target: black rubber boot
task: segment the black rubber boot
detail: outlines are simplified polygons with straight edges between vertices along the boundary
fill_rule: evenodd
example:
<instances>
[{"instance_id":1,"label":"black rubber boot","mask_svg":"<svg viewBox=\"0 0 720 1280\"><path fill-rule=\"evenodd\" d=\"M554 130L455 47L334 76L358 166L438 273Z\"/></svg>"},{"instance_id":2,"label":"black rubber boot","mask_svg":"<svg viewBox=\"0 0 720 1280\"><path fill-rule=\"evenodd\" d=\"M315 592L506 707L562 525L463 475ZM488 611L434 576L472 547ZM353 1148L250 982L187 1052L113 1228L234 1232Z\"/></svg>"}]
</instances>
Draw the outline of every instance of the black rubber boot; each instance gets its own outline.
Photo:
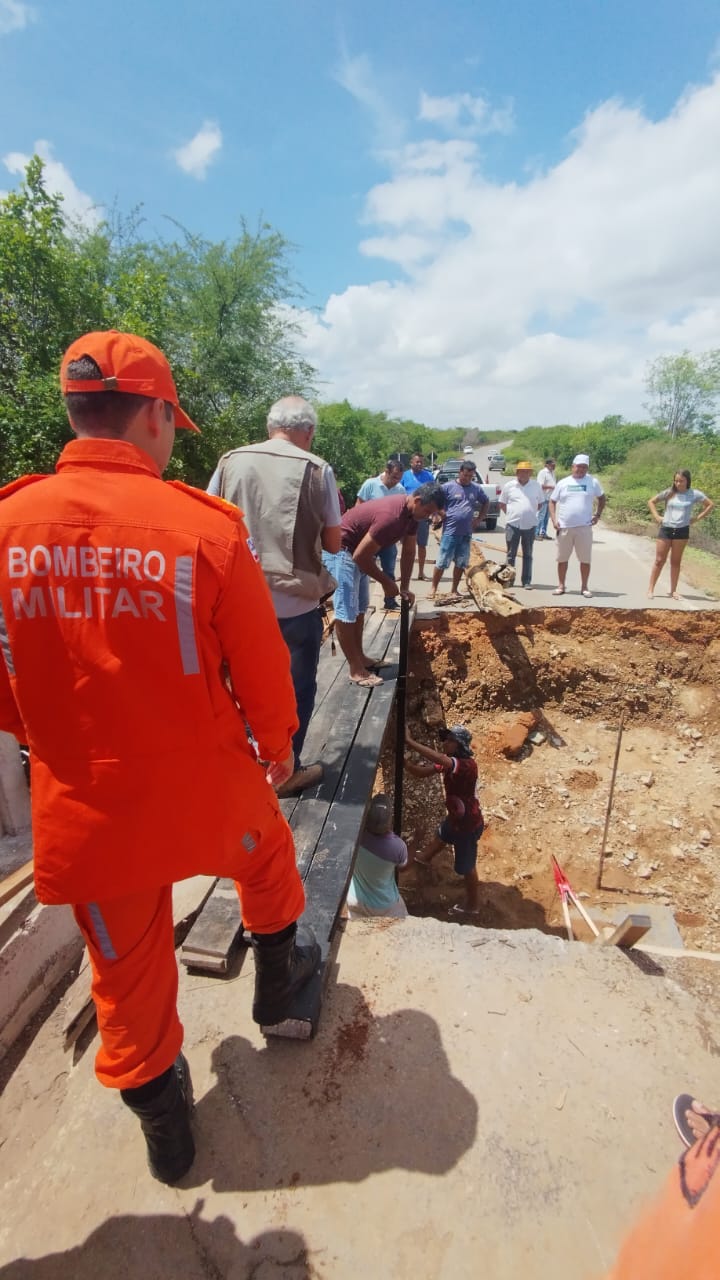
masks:
<instances>
[{"instance_id":1,"label":"black rubber boot","mask_svg":"<svg viewBox=\"0 0 720 1280\"><path fill-rule=\"evenodd\" d=\"M252 943L255 960L255 984L252 1014L254 1021L262 1026L274 1026L286 1018L294 995L307 983L319 966L321 953L313 932L308 926L303 926L300 945L296 941L297 925L293 924L281 932L269 935L252 934Z\"/></svg>"},{"instance_id":2,"label":"black rubber boot","mask_svg":"<svg viewBox=\"0 0 720 1280\"><path fill-rule=\"evenodd\" d=\"M147 1161L152 1176L164 1183L171 1185L180 1180L191 1167L196 1153L190 1124L193 1097L188 1063L181 1053L172 1067L160 1077L139 1088L121 1091L122 1101L139 1117L147 1146Z\"/></svg>"}]
</instances>

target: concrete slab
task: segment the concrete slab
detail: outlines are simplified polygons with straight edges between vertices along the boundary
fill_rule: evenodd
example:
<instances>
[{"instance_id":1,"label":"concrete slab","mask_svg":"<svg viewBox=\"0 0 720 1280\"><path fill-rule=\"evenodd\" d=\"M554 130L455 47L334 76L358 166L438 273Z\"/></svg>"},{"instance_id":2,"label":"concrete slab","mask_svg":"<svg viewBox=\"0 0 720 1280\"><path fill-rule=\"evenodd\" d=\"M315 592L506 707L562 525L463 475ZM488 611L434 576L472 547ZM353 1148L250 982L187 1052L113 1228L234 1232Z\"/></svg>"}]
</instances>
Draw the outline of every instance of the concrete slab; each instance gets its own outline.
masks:
<instances>
[{"instance_id":1,"label":"concrete slab","mask_svg":"<svg viewBox=\"0 0 720 1280\"><path fill-rule=\"evenodd\" d=\"M619 924L629 914L634 911L650 917L652 922L651 929L643 940L649 944L673 947L684 948L684 942L671 907L661 904L643 901L640 906L636 899L633 903L629 903L613 912L611 917L612 923Z\"/></svg>"},{"instance_id":2,"label":"concrete slab","mask_svg":"<svg viewBox=\"0 0 720 1280\"><path fill-rule=\"evenodd\" d=\"M650 944L684 949L684 941L676 922L673 909L668 906L643 899L641 903L636 899L609 909L599 909L589 906L589 911L596 925L618 925L630 914L639 913L650 917L653 925L642 941Z\"/></svg>"},{"instance_id":3,"label":"concrete slab","mask_svg":"<svg viewBox=\"0 0 720 1280\"><path fill-rule=\"evenodd\" d=\"M181 974L180 1002L196 1093L197 1161L181 1188L166 1189L148 1177L138 1123L114 1095L94 1083L90 1051L74 1067L60 1049L59 1018L52 1017L37 1035L0 1099L4 1184L0 1192L0 1278L24 1279L118 1280L141 1274L160 1280L273 1280L349 1280L363 1275L418 1280L563 1280L603 1273L641 1201L658 1187L679 1149L669 1110L674 1092L687 1085L700 1096L715 1097L718 1045L705 1020L707 1009L661 973L651 977L627 956L530 932L500 933L412 918L404 922L357 922L345 927L318 1037L310 1043L264 1042L249 1016L253 966L248 960L227 980Z\"/></svg>"}]
</instances>

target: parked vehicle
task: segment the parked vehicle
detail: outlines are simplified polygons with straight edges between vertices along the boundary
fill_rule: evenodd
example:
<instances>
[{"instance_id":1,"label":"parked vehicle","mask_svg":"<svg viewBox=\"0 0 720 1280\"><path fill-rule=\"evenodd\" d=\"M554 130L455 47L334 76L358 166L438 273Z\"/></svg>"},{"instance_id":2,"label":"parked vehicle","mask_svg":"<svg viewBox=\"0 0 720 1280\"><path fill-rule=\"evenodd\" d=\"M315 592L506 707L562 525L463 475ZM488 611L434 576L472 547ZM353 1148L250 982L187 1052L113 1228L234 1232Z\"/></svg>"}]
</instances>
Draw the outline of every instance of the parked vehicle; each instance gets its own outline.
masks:
<instances>
[{"instance_id":1,"label":"parked vehicle","mask_svg":"<svg viewBox=\"0 0 720 1280\"><path fill-rule=\"evenodd\" d=\"M451 479L456 479L462 464L460 460L454 459L450 459L440 465L439 469L436 473L435 478L438 483L443 483Z\"/></svg>"},{"instance_id":2,"label":"parked vehicle","mask_svg":"<svg viewBox=\"0 0 720 1280\"><path fill-rule=\"evenodd\" d=\"M495 470L504 471L506 463L504 455L497 453L489 454L488 463L489 470Z\"/></svg>"},{"instance_id":3,"label":"parked vehicle","mask_svg":"<svg viewBox=\"0 0 720 1280\"><path fill-rule=\"evenodd\" d=\"M488 505L485 510L484 527L487 531L493 531L496 527L500 512L499 499L502 490L500 486L493 484L483 483L478 476L476 480L488 498ZM436 482L440 484L457 479L460 468L460 461L451 460L442 465L435 478Z\"/></svg>"}]
</instances>

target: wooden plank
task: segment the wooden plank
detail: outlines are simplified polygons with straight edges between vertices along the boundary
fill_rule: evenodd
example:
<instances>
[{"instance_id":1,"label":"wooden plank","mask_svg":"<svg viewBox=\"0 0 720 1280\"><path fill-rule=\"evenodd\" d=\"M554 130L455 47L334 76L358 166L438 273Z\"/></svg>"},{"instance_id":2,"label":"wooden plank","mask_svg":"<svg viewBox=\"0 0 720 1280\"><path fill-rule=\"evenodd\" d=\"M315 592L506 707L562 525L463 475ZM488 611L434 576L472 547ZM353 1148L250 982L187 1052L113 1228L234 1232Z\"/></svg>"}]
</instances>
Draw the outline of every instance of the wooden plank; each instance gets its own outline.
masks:
<instances>
[{"instance_id":1,"label":"wooden plank","mask_svg":"<svg viewBox=\"0 0 720 1280\"><path fill-rule=\"evenodd\" d=\"M303 756L305 760L322 760L327 753L328 736L333 724L333 708L342 707L347 689L347 663L339 650L337 656L331 656L327 642L322 648L318 670L318 683L313 714L305 741ZM293 827L293 817L301 799L316 799L319 794L319 786L292 797L280 799L280 808L289 824ZM385 617L384 613L373 613L366 627L366 641L374 646L377 633L383 625ZM386 645L381 639L382 653L372 656L384 656ZM307 819L301 818L304 828Z\"/></svg>"},{"instance_id":2,"label":"wooden plank","mask_svg":"<svg viewBox=\"0 0 720 1280\"><path fill-rule=\"evenodd\" d=\"M599 938L603 945L611 946L615 945L628 950L651 930L652 920L648 915L636 913L629 915L613 929L609 936Z\"/></svg>"},{"instance_id":3,"label":"wooden plank","mask_svg":"<svg viewBox=\"0 0 720 1280\"><path fill-rule=\"evenodd\" d=\"M326 798L303 797L302 802L296 809L291 825L296 853L296 862L301 878L305 878L313 857L315 849L320 838L329 810L331 801Z\"/></svg>"},{"instance_id":4,"label":"wooden plank","mask_svg":"<svg viewBox=\"0 0 720 1280\"><path fill-rule=\"evenodd\" d=\"M337 796L332 805L306 879L306 909L301 922L311 925L321 949L320 970L295 998L288 1019L274 1027L262 1027L264 1034L282 1038L309 1039L315 1034L319 1022L325 985L327 981L333 932L348 888L356 851L370 799L370 794L395 691L395 681L373 690L368 708L358 729Z\"/></svg>"},{"instance_id":5,"label":"wooden plank","mask_svg":"<svg viewBox=\"0 0 720 1280\"><path fill-rule=\"evenodd\" d=\"M371 790L395 692L395 682L388 682L373 690L369 705L358 728L339 787L332 804L305 881L307 904L303 919L312 926L323 950L323 959L327 955L330 939L349 885L355 853L371 798Z\"/></svg>"},{"instance_id":6,"label":"wooden plank","mask_svg":"<svg viewBox=\"0 0 720 1280\"><path fill-rule=\"evenodd\" d=\"M320 709L316 709L307 742L312 744L307 757L324 756L325 776L321 784L295 798L291 808L284 802L280 803L293 832L298 868L303 879L310 864L354 738L354 732L360 719L356 710L348 712L348 690L343 680L336 679ZM377 650L375 656L384 657L397 629L397 616L392 614L387 616L381 615L375 628L373 646ZM339 741L344 752L344 759L331 761ZM369 692L361 690L366 705Z\"/></svg>"},{"instance_id":7,"label":"wooden plank","mask_svg":"<svg viewBox=\"0 0 720 1280\"><path fill-rule=\"evenodd\" d=\"M318 786L296 798L281 801L281 807L293 831L298 867L302 876L309 874L317 857L318 844L324 841L330 816L338 799L345 806L346 781L359 731L367 717L368 707L383 706L382 714L374 716L362 754L367 766L371 753L372 765L363 771L360 786L364 803L354 814L354 829L350 843L343 836L342 855L347 864L347 878L338 893L334 916L338 913L345 893L381 746L381 740L395 692L395 678L386 678L382 686L366 689L346 681L341 667L326 684L325 696L315 709L307 742L313 742L313 754L319 747L323 759L324 777ZM239 913L236 894L232 906L218 886L182 947L181 959L187 966L219 973L226 972L229 956L236 944ZM384 657L395 640L399 615L379 613L365 634L371 640L375 656ZM321 1004L323 975L319 973L302 998L303 1006L300 1017L291 1019L302 1027L316 1023L315 1015L310 1013ZM297 1029L283 1034L298 1035Z\"/></svg>"},{"instance_id":8,"label":"wooden plank","mask_svg":"<svg viewBox=\"0 0 720 1280\"><path fill-rule=\"evenodd\" d=\"M326 700L320 713L325 744L323 753L324 777L317 787L299 797L281 801L281 807L293 830L300 859L300 875L304 874L311 862L326 818L330 803L339 783L357 723L372 691L360 687L343 685L342 695ZM183 944L180 957L185 966L215 973L225 973L238 942L241 923L237 895L232 881L220 881ZM223 885L230 885L232 892L227 892Z\"/></svg>"},{"instance_id":9,"label":"wooden plank","mask_svg":"<svg viewBox=\"0 0 720 1280\"><path fill-rule=\"evenodd\" d=\"M322 646L318 665L316 694L314 705L315 710L321 705L328 692L342 671L346 672L347 668L346 660L336 640L336 653L332 654L330 642L326 641Z\"/></svg>"},{"instance_id":10,"label":"wooden plank","mask_svg":"<svg viewBox=\"0 0 720 1280\"><path fill-rule=\"evenodd\" d=\"M0 907L10 900L33 882L33 860L30 859L0 882Z\"/></svg>"},{"instance_id":11,"label":"wooden plank","mask_svg":"<svg viewBox=\"0 0 720 1280\"><path fill-rule=\"evenodd\" d=\"M321 968L295 998L289 1017L276 1027L262 1027L264 1034L281 1038L310 1039L317 1031L329 971L332 936L349 883L355 856L370 799L371 790L396 689L396 680L390 679L372 691L346 760L345 768L331 805L305 881L307 905L302 921L312 927L321 949ZM398 654L399 632L396 615L389 615L390 621L381 630L379 639L386 641L384 652Z\"/></svg>"},{"instance_id":12,"label":"wooden plank","mask_svg":"<svg viewBox=\"0 0 720 1280\"><path fill-rule=\"evenodd\" d=\"M233 879L221 878L217 882L204 907L187 936L181 948L180 959L187 967L198 968L217 973L226 973L233 953L239 944L243 929L238 896Z\"/></svg>"},{"instance_id":13,"label":"wooden plank","mask_svg":"<svg viewBox=\"0 0 720 1280\"><path fill-rule=\"evenodd\" d=\"M347 688L343 687L342 692L325 703L320 717L321 723L317 733L322 735L323 778L317 786L304 792L296 798L290 813L281 801L281 806L293 833L298 868L303 879L310 865L332 801L340 783L358 723L362 716L371 691L360 688Z\"/></svg>"},{"instance_id":14,"label":"wooden plank","mask_svg":"<svg viewBox=\"0 0 720 1280\"><path fill-rule=\"evenodd\" d=\"M322 644L318 668L317 687L314 705L315 712L319 708L339 677L347 675L347 664L336 638L336 653L332 654L330 641L326 641ZM376 610L366 620L364 639L367 646L372 646L377 631L385 615Z\"/></svg>"}]
</instances>

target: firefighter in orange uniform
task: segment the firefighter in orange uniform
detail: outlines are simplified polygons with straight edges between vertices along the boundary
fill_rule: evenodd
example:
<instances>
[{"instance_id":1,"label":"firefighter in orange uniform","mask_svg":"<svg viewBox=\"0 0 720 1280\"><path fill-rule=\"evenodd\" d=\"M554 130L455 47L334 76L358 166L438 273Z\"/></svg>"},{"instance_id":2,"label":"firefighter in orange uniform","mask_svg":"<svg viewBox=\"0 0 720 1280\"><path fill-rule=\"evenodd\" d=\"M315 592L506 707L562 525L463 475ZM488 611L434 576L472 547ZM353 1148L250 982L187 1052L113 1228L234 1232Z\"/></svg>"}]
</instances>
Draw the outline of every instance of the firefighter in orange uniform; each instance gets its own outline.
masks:
<instances>
[{"instance_id":1,"label":"firefighter in orange uniform","mask_svg":"<svg viewBox=\"0 0 720 1280\"><path fill-rule=\"evenodd\" d=\"M720 1270L720 1115L711 1114L706 1134L697 1139L676 1164L657 1199L642 1215L623 1243L617 1262L605 1280L717 1280Z\"/></svg>"},{"instance_id":2,"label":"firefighter in orange uniform","mask_svg":"<svg viewBox=\"0 0 720 1280\"><path fill-rule=\"evenodd\" d=\"M61 386L75 439L62 451L54 476L26 476L0 492L0 726L30 746L36 893L43 903L71 903L90 955L101 1044L95 1066L100 1083L120 1090L123 1101L140 1117L153 1176L172 1184L189 1169L195 1154L190 1124L191 1088L176 1005L178 975L173 943L172 882L198 874L229 876L239 885L244 926L251 933L256 968L253 1018L264 1026L283 1020L292 997L318 967L319 949L312 935L300 946L295 925L305 905L292 839L273 792L293 771L292 736L298 724L289 661L263 575L238 509L189 487L160 479L172 452L176 428L197 429L180 407L168 362L158 349L140 337L113 331L89 334L70 345L61 365ZM247 738L250 725L267 775Z\"/></svg>"}]
</instances>

